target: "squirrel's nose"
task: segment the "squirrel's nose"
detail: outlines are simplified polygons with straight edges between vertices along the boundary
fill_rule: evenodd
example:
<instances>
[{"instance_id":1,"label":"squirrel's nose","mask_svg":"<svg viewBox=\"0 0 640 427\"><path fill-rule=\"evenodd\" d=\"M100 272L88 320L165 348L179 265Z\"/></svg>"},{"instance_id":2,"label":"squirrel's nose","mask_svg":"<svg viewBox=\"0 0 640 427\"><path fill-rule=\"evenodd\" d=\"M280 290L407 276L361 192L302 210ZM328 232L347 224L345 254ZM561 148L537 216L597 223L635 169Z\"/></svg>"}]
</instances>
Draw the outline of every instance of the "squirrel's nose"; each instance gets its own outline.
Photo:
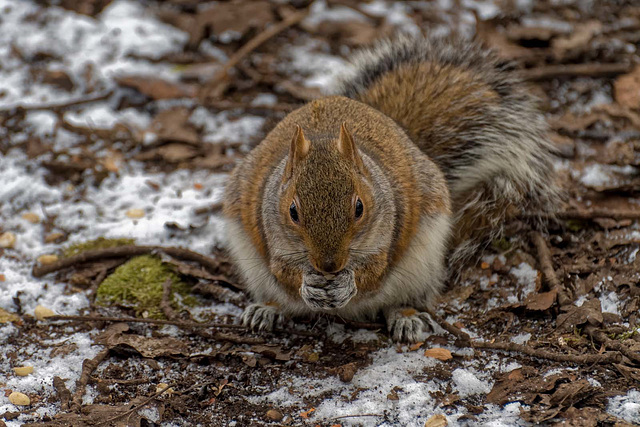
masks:
<instances>
[{"instance_id":1,"label":"squirrel's nose","mask_svg":"<svg viewBox=\"0 0 640 427\"><path fill-rule=\"evenodd\" d=\"M332 274L336 273L341 269L338 265L335 259L331 258L327 258L329 259L325 259L320 262L315 266L318 271L324 274Z\"/></svg>"}]
</instances>

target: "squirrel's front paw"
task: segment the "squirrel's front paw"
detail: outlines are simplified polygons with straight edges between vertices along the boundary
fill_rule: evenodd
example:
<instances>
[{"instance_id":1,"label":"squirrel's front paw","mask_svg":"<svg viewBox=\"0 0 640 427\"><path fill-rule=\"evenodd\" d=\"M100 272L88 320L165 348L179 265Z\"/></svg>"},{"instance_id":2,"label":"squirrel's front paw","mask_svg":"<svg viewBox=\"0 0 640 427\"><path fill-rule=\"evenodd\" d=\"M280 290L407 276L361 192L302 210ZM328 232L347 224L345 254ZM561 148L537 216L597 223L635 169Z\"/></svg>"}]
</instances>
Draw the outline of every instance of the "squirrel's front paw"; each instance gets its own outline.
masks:
<instances>
[{"instance_id":1,"label":"squirrel's front paw","mask_svg":"<svg viewBox=\"0 0 640 427\"><path fill-rule=\"evenodd\" d=\"M277 306L272 304L256 303L257 304L252 304L247 307L242 314L241 319L241 324L255 331L272 331L276 323L282 323L282 316Z\"/></svg>"},{"instance_id":2,"label":"squirrel's front paw","mask_svg":"<svg viewBox=\"0 0 640 427\"><path fill-rule=\"evenodd\" d=\"M418 342L424 329L432 330L432 321L427 313L419 312L412 308L396 308L385 310L385 315L388 331L394 341L412 343Z\"/></svg>"}]
</instances>

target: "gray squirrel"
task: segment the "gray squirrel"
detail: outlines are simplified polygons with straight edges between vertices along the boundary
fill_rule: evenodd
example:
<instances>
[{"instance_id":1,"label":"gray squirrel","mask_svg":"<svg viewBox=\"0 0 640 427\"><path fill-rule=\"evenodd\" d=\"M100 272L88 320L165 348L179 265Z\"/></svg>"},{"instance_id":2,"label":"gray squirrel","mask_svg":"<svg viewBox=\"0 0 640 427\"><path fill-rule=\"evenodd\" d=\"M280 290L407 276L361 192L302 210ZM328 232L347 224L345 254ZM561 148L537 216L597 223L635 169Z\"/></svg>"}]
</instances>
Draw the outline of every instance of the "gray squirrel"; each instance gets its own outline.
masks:
<instances>
[{"instance_id":1,"label":"gray squirrel","mask_svg":"<svg viewBox=\"0 0 640 427\"><path fill-rule=\"evenodd\" d=\"M373 319L382 311L393 340L414 343L430 320L424 311L441 292L448 271L458 269L501 232L504 221L524 211L553 212L560 198L552 179L552 146L546 138L545 121L513 72L490 51L473 42L453 38L400 36L360 52L354 58L356 73L341 81L339 94L315 100L288 114L235 168L226 187L224 205L230 254L253 300L242 315L242 323L256 330L270 330L283 314L290 316L329 313L356 320Z\"/></svg>"}]
</instances>

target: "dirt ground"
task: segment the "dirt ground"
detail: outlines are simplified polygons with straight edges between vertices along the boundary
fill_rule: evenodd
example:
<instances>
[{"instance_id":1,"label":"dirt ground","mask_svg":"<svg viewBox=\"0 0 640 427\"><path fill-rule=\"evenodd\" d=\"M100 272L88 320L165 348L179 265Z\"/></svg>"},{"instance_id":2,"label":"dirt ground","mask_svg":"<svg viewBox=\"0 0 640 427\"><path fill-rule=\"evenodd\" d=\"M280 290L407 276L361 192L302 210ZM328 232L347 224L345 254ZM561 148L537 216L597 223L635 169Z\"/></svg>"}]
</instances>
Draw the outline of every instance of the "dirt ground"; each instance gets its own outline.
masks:
<instances>
[{"instance_id":1,"label":"dirt ground","mask_svg":"<svg viewBox=\"0 0 640 427\"><path fill-rule=\"evenodd\" d=\"M101 81L91 69L50 65L64 62L56 52L18 41L7 49L5 66L24 69L23 85L51 89L56 96L38 101L39 89L23 92L32 102L13 102L11 89L0 90L0 155L19 159L27 174L41 173L46 186L64 190L63 203L83 206L105 187L134 171L162 205L166 177L188 176L190 189L202 192L186 220L155 222L164 239L141 241L118 249L106 248L91 260L74 259L65 266L62 249L89 236L86 225L66 226L61 215L47 213L47 199L20 204L20 196L0 201L0 286L6 298L0 300L0 337L3 341L0 388L8 398L21 385L12 370L34 354L76 365L71 375L52 373L23 392L30 398L30 406L0 406L0 425L76 426L85 425L477 425L632 425L640 422L640 336L638 332L640 219L640 56L640 6L634 1L441 1L437 2L277 1L238 0L200 5L190 0L139 3L145 17L179 30L181 49L159 50L140 48L123 56L123 60L144 63L137 72L114 72ZM220 324L234 324L247 301L215 236L208 235L217 215L218 187L232 167L286 112L323 93L352 51L398 31L459 32L482 40L515 65L537 97L550 125L550 137L557 147L556 171L567 196L547 234L533 231L530 213L508 223L505 235L441 297L435 312L445 330L413 346L392 344L381 324L355 324L334 319L290 321L275 333L258 335ZM130 258L144 253L157 254L196 298L181 305L165 285L158 317L122 304L97 304L95 296L100 285ZM35 1L23 19L37 29L62 9L83 22L104 19L117 2L106 0ZM55 311L90 318L46 320L34 318L33 307L47 298L31 294L29 283L37 283L41 292L57 291L70 301L81 300L80 309ZM140 128L121 121L106 127L77 119L85 109L99 107L116 114L141 114L149 119ZM33 126L35 114L47 113L56 130L43 134ZM189 251L161 250L196 238L205 243ZM132 208L125 212L130 221L149 213ZM136 316L149 323L104 320ZM0 26L17 25L7 10ZM19 244L27 238L39 242L30 248ZM42 253L58 255L58 259L37 259ZM38 223L37 231L27 232L27 222ZM0 177L10 185L7 168Z\"/></svg>"}]
</instances>

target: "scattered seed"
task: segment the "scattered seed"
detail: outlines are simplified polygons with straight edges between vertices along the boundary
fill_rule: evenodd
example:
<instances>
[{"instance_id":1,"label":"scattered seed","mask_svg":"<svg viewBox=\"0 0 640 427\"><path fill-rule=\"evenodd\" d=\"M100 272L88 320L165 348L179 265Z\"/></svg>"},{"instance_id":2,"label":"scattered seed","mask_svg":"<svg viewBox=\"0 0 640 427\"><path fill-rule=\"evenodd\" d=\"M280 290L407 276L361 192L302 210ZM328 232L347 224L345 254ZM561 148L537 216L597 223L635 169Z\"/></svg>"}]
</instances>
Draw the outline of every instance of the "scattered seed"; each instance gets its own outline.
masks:
<instances>
[{"instance_id":1,"label":"scattered seed","mask_svg":"<svg viewBox=\"0 0 640 427\"><path fill-rule=\"evenodd\" d=\"M490 264L486 262L482 262L481 265L481 269L485 270L489 268L490 266Z\"/></svg>"},{"instance_id":2,"label":"scattered seed","mask_svg":"<svg viewBox=\"0 0 640 427\"><path fill-rule=\"evenodd\" d=\"M126 212L126 216L133 219L139 219L144 217L145 215L145 211L142 209L131 209Z\"/></svg>"},{"instance_id":3,"label":"scattered seed","mask_svg":"<svg viewBox=\"0 0 640 427\"><path fill-rule=\"evenodd\" d=\"M425 427L446 427L448 424L446 416L442 414L437 414L428 419L425 424Z\"/></svg>"},{"instance_id":4,"label":"scattered seed","mask_svg":"<svg viewBox=\"0 0 640 427\"><path fill-rule=\"evenodd\" d=\"M5 232L1 234L0 235L0 247L3 248L13 248L15 244L16 240L16 237L14 233L10 232Z\"/></svg>"},{"instance_id":5,"label":"scattered seed","mask_svg":"<svg viewBox=\"0 0 640 427\"><path fill-rule=\"evenodd\" d=\"M30 398L26 395L22 393L18 392L12 392L9 396L9 401L13 404L17 406L27 406L31 404Z\"/></svg>"},{"instance_id":6,"label":"scattered seed","mask_svg":"<svg viewBox=\"0 0 640 427\"><path fill-rule=\"evenodd\" d=\"M4 274L0 274L0 282L2 282L6 281L6 276Z\"/></svg>"},{"instance_id":7,"label":"scattered seed","mask_svg":"<svg viewBox=\"0 0 640 427\"><path fill-rule=\"evenodd\" d=\"M27 212L22 215L22 218L32 223L32 224L36 224L40 222L40 218L39 215L36 214L31 212Z\"/></svg>"},{"instance_id":8,"label":"scattered seed","mask_svg":"<svg viewBox=\"0 0 640 427\"><path fill-rule=\"evenodd\" d=\"M43 320L48 317L54 316L56 314L52 310L43 306L39 305L34 309L34 314L37 320Z\"/></svg>"},{"instance_id":9,"label":"scattered seed","mask_svg":"<svg viewBox=\"0 0 640 427\"><path fill-rule=\"evenodd\" d=\"M266 418L273 421L280 421L283 419L283 415L279 410L275 409L271 409L266 412Z\"/></svg>"},{"instance_id":10,"label":"scattered seed","mask_svg":"<svg viewBox=\"0 0 640 427\"><path fill-rule=\"evenodd\" d=\"M63 237L64 237L64 233L58 232L54 232L45 236L44 241L46 243L53 243L59 239Z\"/></svg>"},{"instance_id":11,"label":"scattered seed","mask_svg":"<svg viewBox=\"0 0 640 427\"><path fill-rule=\"evenodd\" d=\"M21 367L16 367L13 369L16 375L21 376L26 376L34 372L34 370L33 366L23 366Z\"/></svg>"},{"instance_id":12,"label":"scattered seed","mask_svg":"<svg viewBox=\"0 0 640 427\"><path fill-rule=\"evenodd\" d=\"M49 254L45 254L37 258L37 260L40 264L45 265L51 264L56 262L57 260L58 262L58 257L57 255Z\"/></svg>"}]
</instances>

